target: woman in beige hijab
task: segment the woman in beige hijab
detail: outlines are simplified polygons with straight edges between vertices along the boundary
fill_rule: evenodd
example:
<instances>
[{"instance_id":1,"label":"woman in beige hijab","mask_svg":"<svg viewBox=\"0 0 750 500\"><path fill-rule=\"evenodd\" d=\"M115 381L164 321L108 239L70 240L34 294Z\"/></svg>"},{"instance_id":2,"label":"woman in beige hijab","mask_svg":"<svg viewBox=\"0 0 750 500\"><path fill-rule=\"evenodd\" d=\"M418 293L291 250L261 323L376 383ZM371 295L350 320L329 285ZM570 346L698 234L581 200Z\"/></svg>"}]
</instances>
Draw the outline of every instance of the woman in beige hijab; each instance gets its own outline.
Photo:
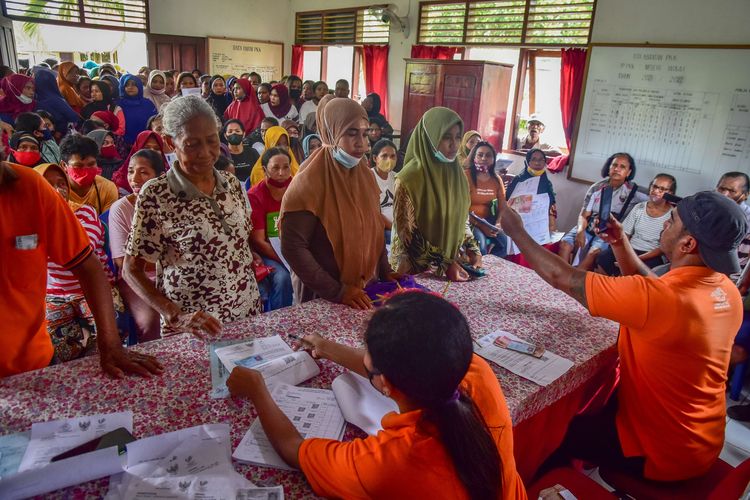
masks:
<instances>
[{"instance_id":1,"label":"woman in beige hijab","mask_svg":"<svg viewBox=\"0 0 750 500\"><path fill-rule=\"evenodd\" d=\"M280 220L282 254L290 265L296 301L303 302L318 297L345 304L358 309L370 309L371 303L363 288L369 282L375 279L397 279L388 263L384 240L384 228L379 205L379 189L369 169L364 155L368 147L367 131L369 124L366 111L352 99L326 97L320 101L317 111L318 128L323 145L304 162L299 174L295 176L282 201Z\"/></svg>"}]
</instances>

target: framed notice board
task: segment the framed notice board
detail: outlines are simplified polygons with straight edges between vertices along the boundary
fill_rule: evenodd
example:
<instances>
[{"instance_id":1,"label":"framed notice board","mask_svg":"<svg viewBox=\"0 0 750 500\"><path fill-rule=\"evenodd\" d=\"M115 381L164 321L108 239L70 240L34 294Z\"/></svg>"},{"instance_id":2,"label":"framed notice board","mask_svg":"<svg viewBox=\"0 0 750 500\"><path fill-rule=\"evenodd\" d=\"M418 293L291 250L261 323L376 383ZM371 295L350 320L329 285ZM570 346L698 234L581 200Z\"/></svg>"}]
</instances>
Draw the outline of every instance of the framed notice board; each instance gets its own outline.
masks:
<instances>
[{"instance_id":1,"label":"framed notice board","mask_svg":"<svg viewBox=\"0 0 750 500\"><path fill-rule=\"evenodd\" d=\"M280 80L283 74L284 56L284 44L280 42L259 41L208 37L208 61L210 74L229 75L238 76L242 74L255 71L261 75L263 81Z\"/></svg>"},{"instance_id":2,"label":"framed notice board","mask_svg":"<svg viewBox=\"0 0 750 500\"><path fill-rule=\"evenodd\" d=\"M730 171L750 172L750 46L593 45L589 50L584 87L569 176L574 180L593 182L600 179L600 170L607 157L616 152L628 152L635 158L637 168L636 183L646 185L659 172L672 174L678 180L678 195L688 195L700 190L713 189L721 174Z\"/></svg>"}]
</instances>

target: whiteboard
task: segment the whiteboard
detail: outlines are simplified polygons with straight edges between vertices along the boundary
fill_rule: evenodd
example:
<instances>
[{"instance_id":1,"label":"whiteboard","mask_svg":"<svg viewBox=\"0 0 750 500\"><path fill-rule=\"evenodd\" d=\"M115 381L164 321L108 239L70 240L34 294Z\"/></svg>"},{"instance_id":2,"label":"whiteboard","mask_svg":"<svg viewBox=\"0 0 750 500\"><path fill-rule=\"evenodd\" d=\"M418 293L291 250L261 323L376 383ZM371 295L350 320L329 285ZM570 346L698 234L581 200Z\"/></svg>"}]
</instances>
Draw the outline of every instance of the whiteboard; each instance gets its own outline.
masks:
<instances>
[{"instance_id":1,"label":"whiteboard","mask_svg":"<svg viewBox=\"0 0 750 500\"><path fill-rule=\"evenodd\" d=\"M646 186L657 173L664 172L674 175L678 184L678 195L686 196L698 191L713 189L722 173L730 171L750 172L750 48L714 48L591 46L584 93L575 143L570 177L590 182L600 180L601 169L606 159L615 152L628 152L635 158L637 168L636 183Z\"/></svg>"},{"instance_id":2,"label":"whiteboard","mask_svg":"<svg viewBox=\"0 0 750 500\"><path fill-rule=\"evenodd\" d=\"M217 74L226 76L231 75L239 77L242 73L256 72L260 74L263 81L281 80L283 68L283 43L208 37L208 48L209 73L213 75Z\"/></svg>"}]
</instances>

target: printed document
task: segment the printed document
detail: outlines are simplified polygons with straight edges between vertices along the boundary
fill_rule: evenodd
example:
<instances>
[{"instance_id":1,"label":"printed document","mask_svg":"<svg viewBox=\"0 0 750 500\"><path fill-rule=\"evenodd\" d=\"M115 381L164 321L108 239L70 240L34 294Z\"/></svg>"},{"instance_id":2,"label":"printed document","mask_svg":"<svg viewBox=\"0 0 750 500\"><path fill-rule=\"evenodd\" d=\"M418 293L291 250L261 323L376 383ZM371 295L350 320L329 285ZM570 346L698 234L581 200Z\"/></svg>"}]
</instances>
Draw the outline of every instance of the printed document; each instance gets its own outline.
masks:
<instances>
[{"instance_id":1,"label":"printed document","mask_svg":"<svg viewBox=\"0 0 750 500\"><path fill-rule=\"evenodd\" d=\"M338 440L343 437L345 421L332 390L298 387L287 384L280 383L273 389L271 396L283 412L292 422L303 438L325 438ZM261 466L266 466L287 469L291 469L275 451L264 431L259 418L256 418L232 455L235 459Z\"/></svg>"},{"instance_id":2,"label":"printed document","mask_svg":"<svg viewBox=\"0 0 750 500\"><path fill-rule=\"evenodd\" d=\"M495 339L502 336L508 337L514 340L524 340L506 331L499 330L483 337L475 342L474 350L478 355L499 365L518 375L542 386L547 386L570 369L574 363L547 350L542 357L538 358L501 347L494 344Z\"/></svg>"}]
</instances>

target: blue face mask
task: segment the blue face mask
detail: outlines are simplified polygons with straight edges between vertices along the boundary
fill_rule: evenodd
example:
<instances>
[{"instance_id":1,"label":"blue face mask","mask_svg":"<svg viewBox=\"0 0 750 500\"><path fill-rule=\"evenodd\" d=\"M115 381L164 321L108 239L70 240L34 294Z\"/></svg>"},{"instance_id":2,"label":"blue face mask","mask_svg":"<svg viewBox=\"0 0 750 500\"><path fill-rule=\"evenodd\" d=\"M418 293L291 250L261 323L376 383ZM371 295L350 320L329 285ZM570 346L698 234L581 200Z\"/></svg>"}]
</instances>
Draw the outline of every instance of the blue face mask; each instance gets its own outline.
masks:
<instances>
[{"instance_id":1,"label":"blue face mask","mask_svg":"<svg viewBox=\"0 0 750 500\"><path fill-rule=\"evenodd\" d=\"M44 129L43 132L43 140L46 141L51 140L53 139L53 135L51 131L48 129Z\"/></svg>"},{"instance_id":2,"label":"blue face mask","mask_svg":"<svg viewBox=\"0 0 750 500\"><path fill-rule=\"evenodd\" d=\"M351 169L358 165L361 159L362 158L357 158L349 154L342 149L337 147L334 151L333 155L335 160L347 169Z\"/></svg>"},{"instance_id":3,"label":"blue face mask","mask_svg":"<svg viewBox=\"0 0 750 500\"><path fill-rule=\"evenodd\" d=\"M439 162L446 163L450 163L454 161L455 157L451 159L447 158L444 154L437 149L432 142L431 138L430 138L426 128L423 122L423 128L428 141L431 147L434 156Z\"/></svg>"},{"instance_id":4,"label":"blue face mask","mask_svg":"<svg viewBox=\"0 0 750 500\"><path fill-rule=\"evenodd\" d=\"M434 155L436 159L440 162L445 163L450 163L454 161L455 157L452 159L447 158L442 152L438 151L434 151Z\"/></svg>"}]
</instances>

